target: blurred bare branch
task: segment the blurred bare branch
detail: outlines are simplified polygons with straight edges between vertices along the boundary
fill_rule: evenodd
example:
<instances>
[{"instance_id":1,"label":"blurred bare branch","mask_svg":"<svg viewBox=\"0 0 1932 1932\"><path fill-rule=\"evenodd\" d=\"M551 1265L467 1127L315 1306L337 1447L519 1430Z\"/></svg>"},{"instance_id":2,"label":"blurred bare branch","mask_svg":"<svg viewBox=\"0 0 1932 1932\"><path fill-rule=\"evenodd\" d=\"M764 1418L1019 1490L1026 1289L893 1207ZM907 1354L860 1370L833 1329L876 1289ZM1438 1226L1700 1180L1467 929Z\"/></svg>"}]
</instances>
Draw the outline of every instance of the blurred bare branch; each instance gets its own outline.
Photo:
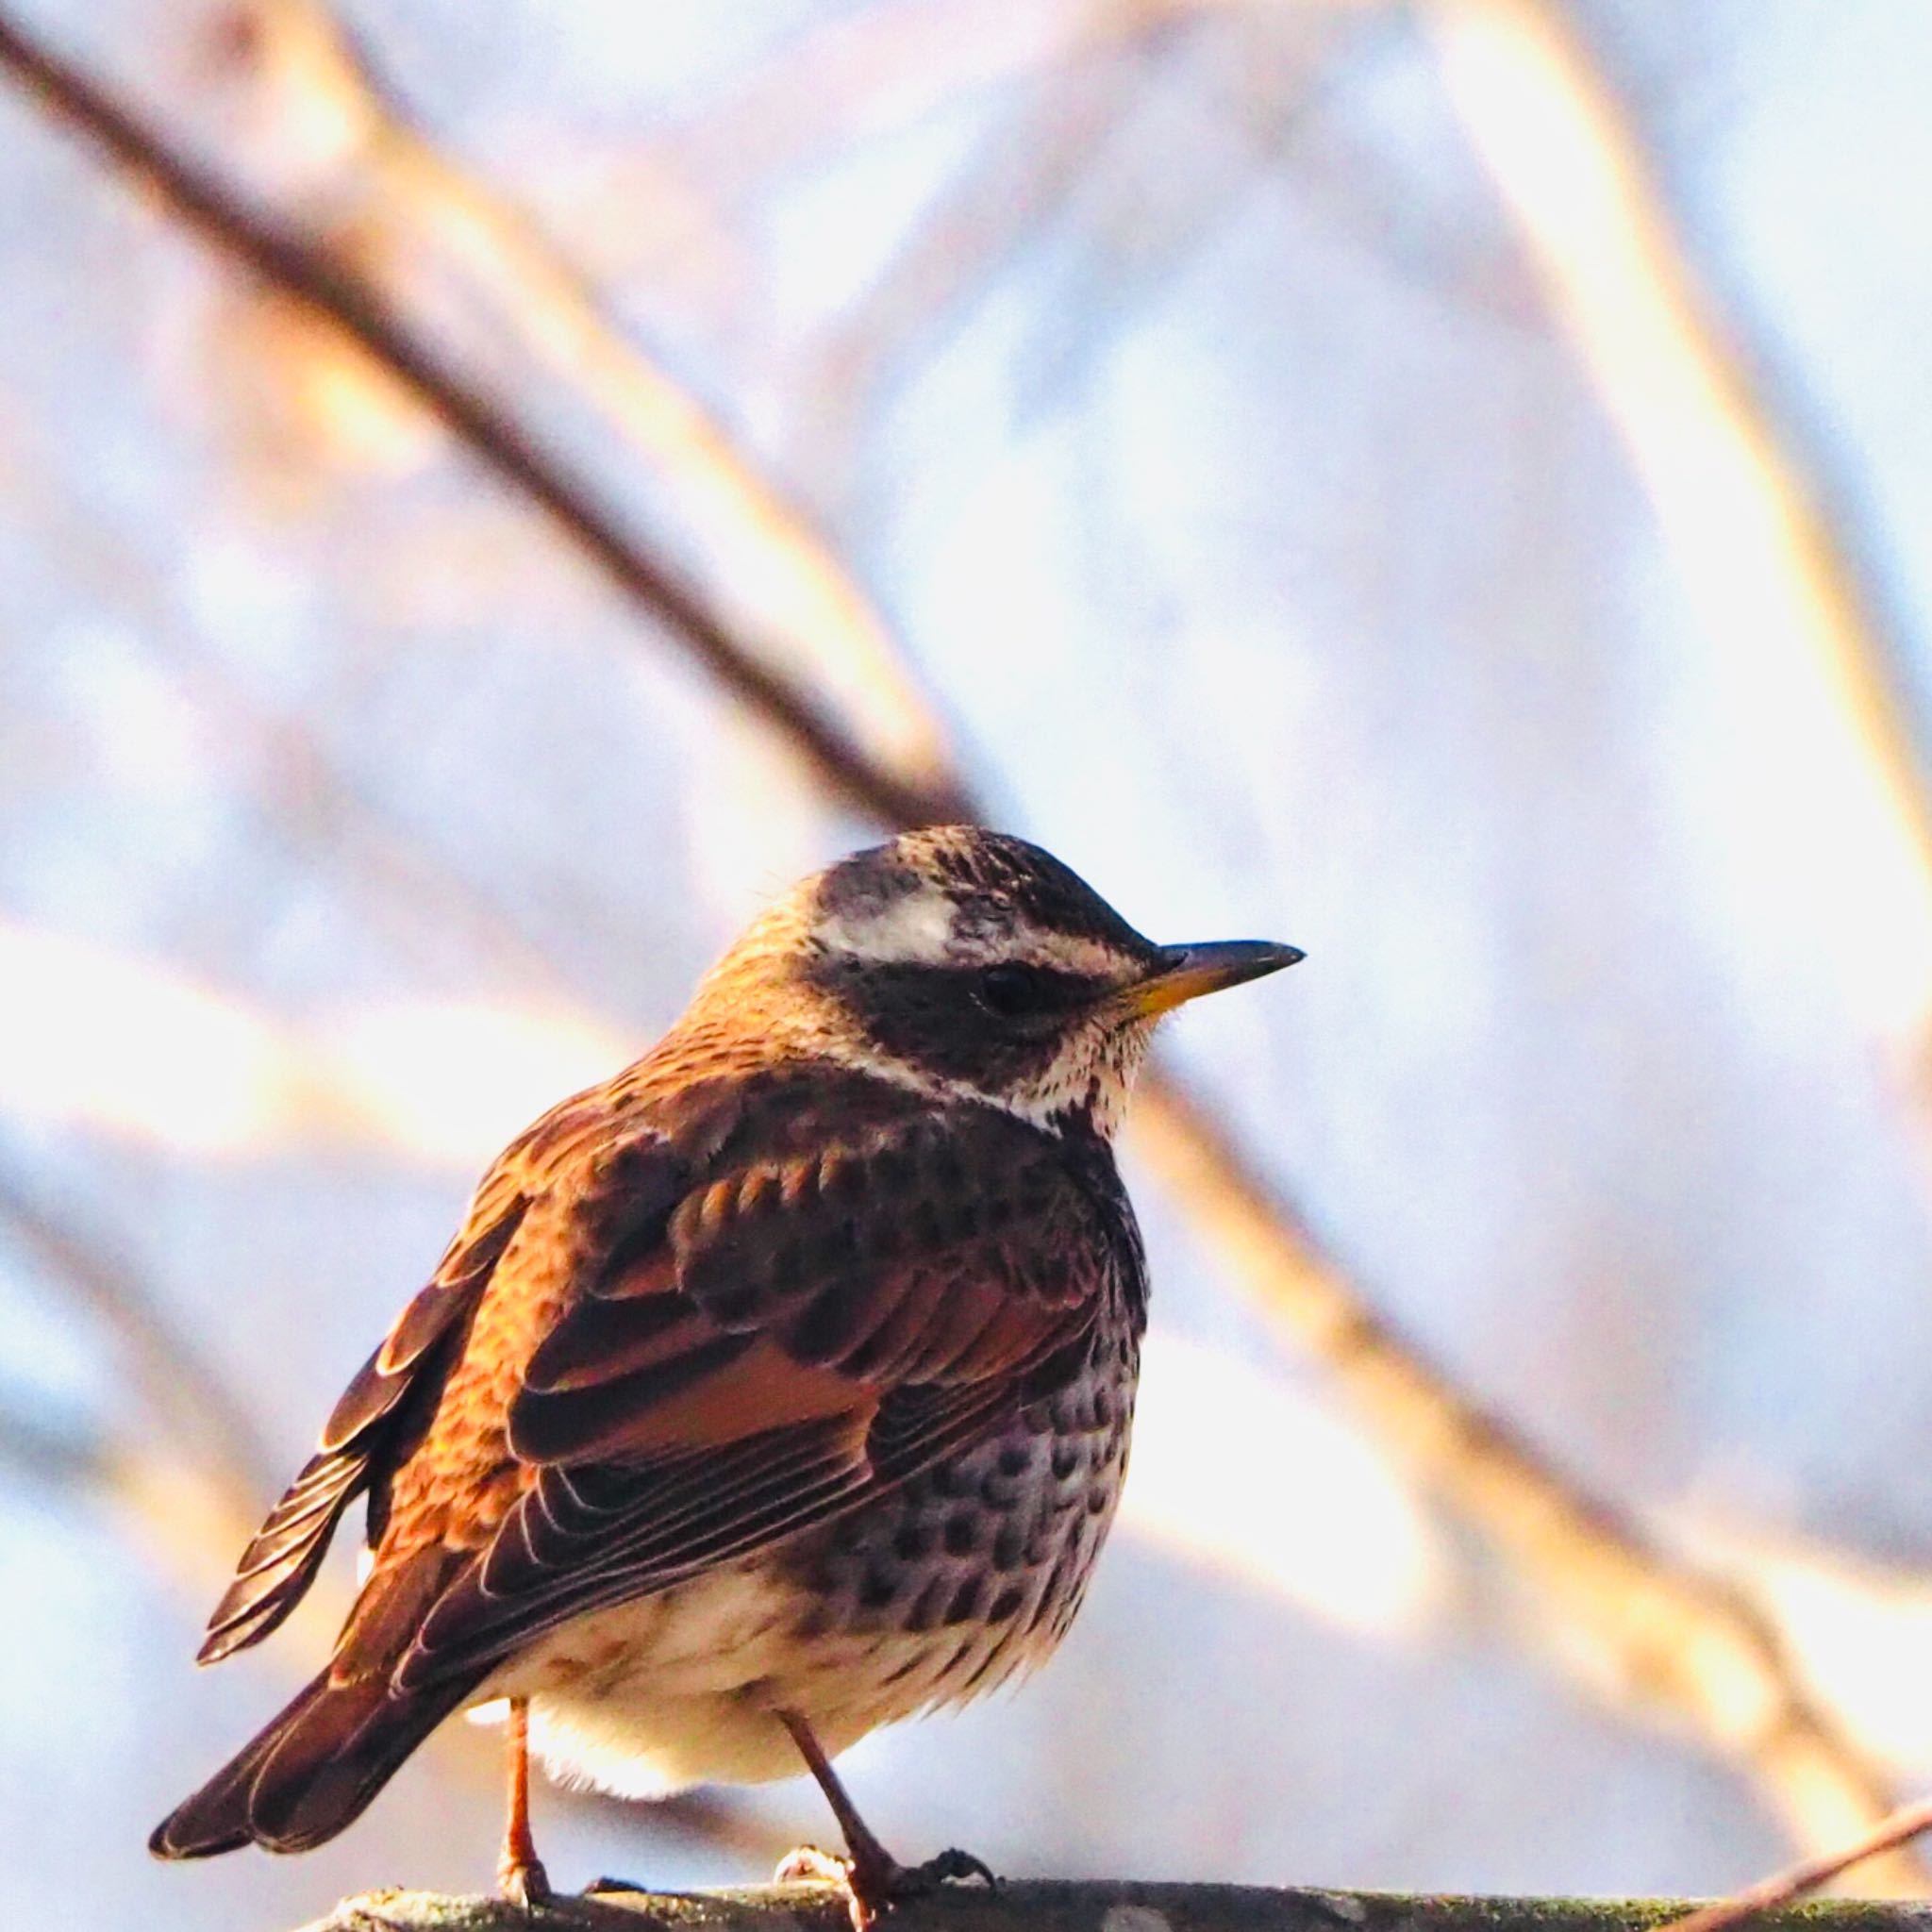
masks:
<instances>
[{"instance_id":1,"label":"blurred bare branch","mask_svg":"<svg viewBox=\"0 0 1932 1932\"><path fill-rule=\"evenodd\" d=\"M1641 135L1567 10L1548 0L1426 0L1417 13L1431 36L1448 92L1523 237L1550 303L1630 450L1711 644L1736 660L1741 679L1780 658L1796 663L1822 718L1848 748L1845 763L1870 786L1858 818L1861 841L1883 838L1907 849L1897 873L1911 884L1915 928L1932 919L1932 796L1891 647L1864 598L1845 544L1700 287ZM1838 1831L1810 1839L1824 1854L1874 1828L1871 1852L1890 1855L1868 1875L1886 1888L1924 1882L1924 1865L1854 1805ZM1923 1024L1926 989L1910 989L1903 1020ZM1796 1748L1804 1727L1785 1725L1780 1756ZM1794 1790L1816 1783L1793 1763L1785 1777Z\"/></svg>"},{"instance_id":2,"label":"blurred bare branch","mask_svg":"<svg viewBox=\"0 0 1932 1932\"><path fill-rule=\"evenodd\" d=\"M164 1307L153 1286L135 1265L80 1224L78 1217L48 1206L9 1172L0 1172L0 1226L17 1240L60 1291L92 1317L127 1368L141 1413L110 1412L92 1432L58 1435L19 1412L0 1415L0 1451L44 1480L83 1485L118 1511L165 1572L197 1594L217 1589L258 1522L268 1459L254 1424L221 1374ZM318 1626L341 1608L320 1590L300 1612L306 1625Z\"/></svg>"},{"instance_id":3,"label":"blurred bare branch","mask_svg":"<svg viewBox=\"0 0 1932 1932\"><path fill-rule=\"evenodd\" d=\"M858 584L832 565L821 539L761 475L741 461L717 423L606 319L591 291L520 213L452 167L397 112L327 10L309 0L253 0L244 84L258 97L327 101L342 125L359 131L303 190L311 208L326 208L325 235L380 278L391 305L456 333L472 358L489 358L492 396L518 396L524 423L543 390L560 387L576 416L590 412L627 459L677 479L676 504L660 508L699 550L708 592L748 649L824 691L865 730L868 743L908 783L930 783L947 757L942 732L910 690L883 623Z\"/></svg>"},{"instance_id":4,"label":"blurred bare branch","mask_svg":"<svg viewBox=\"0 0 1932 1932\"><path fill-rule=\"evenodd\" d=\"M1015 362L1021 410L1036 411L1103 358L1104 349L1150 308L1256 193L1326 107L1357 83L1362 66L1399 33L1399 23L1385 8L1230 9L1207 17L1191 36L1169 32L1149 54L1146 92L1158 94L1137 124L1124 127L1110 166L1097 171L1081 206L1078 239L1051 298L1041 302ZM1357 157L1353 173L1368 173Z\"/></svg>"},{"instance_id":5,"label":"blurred bare branch","mask_svg":"<svg viewBox=\"0 0 1932 1932\"><path fill-rule=\"evenodd\" d=\"M1774 1624L1746 1592L1667 1549L1628 1514L1580 1486L1382 1318L1311 1236L1299 1210L1255 1170L1199 1101L1167 1075L1149 1084L1136 1108L1134 1141L1242 1274L1267 1316L1335 1373L1383 1443L1456 1513L1477 1527L1549 1603L1569 1667L1603 1693L1671 1715L1756 1776L1800 1843L1831 1846L1884 1816L1890 1802L1885 1775L1809 1688ZM1874 1889L1903 1897L1923 1890L1924 1879L1909 1858L1872 1872Z\"/></svg>"},{"instance_id":6,"label":"blurred bare branch","mask_svg":"<svg viewBox=\"0 0 1932 1932\"><path fill-rule=\"evenodd\" d=\"M24 1402L0 1393L0 1461L42 1483L84 1489L117 1511L165 1571L196 1595L214 1593L260 1520L270 1463L249 1416L220 1374L165 1311L152 1287L133 1265L27 1192L10 1173L0 1172L0 1226L19 1238L61 1291L97 1319L130 1367L147 1419L111 1416L97 1429L57 1425L33 1414ZM657 1824L770 1863L786 1848L771 1829L731 1803L705 1792L662 1800L650 1814ZM326 1650L346 1607L341 1586L325 1574L297 1606L292 1627L310 1650ZM432 1752L441 1775L497 1783L495 1765L445 1731ZM617 1801L574 1793L561 1802L609 1812Z\"/></svg>"},{"instance_id":7,"label":"blurred bare branch","mask_svg":"<svg viewBox=\"0 0 1932 1932\"><path fill-rule=\"evenodd\" d=\"M60 1487L99 1485L106 1480L108 1459L105 1444L94 1431L51 1422L30 1413L25 1404L10 1391L0 1391L0 1463L36 1482Z\"/></svg>"},{"instance_id":8,"label":"blurred bare branch","mask_svg":"<svg viewBox=\"0 0 1932 1932\"><path fill-rule=\"evenodd\" d=\"M0 1443L20 1455L39 1446L41 1477L83 1484L120 1512L167 1574L199 1596L218 1590L258 1524L272 1464L254 1423L222 1374L167 1311L154 1286L132 1262L80 1224L78 1217L47 1206L8 1172L0 1172L0 1225L21 1241L59 1291L92 1317L129 1370L141 1414L110 1413L91 1436L75 1435L57 1458L48 1433L15 1415L0 1427ZM322 1585L299 1607L297 1627L325 1645L343 1608L340 1594Z\"/></svg>"},{"instance_id":9,"label":"blurred bare branch","mask_svg":"<svg viewBox=\"0 0 1932 1932\"><path fill-rule=\"evenodd\" d=\"M36 548L58 556L101 597L118 597L147 651L208 725L209 753L233 774L235 792L254 830L274 843L336 868L349 883L376 886L372 908L400 933L420 933L427 926L458 934L531 992L556 1001L566 990L553 956L514 908L401 823L319 739L308 714L262 694L158 593L148 560L101 524L79 517L38 470L31 489L13 487L15 479L0 474L7 516L16 529L29 530ZM181 924L205 944L236 911L225 875L185 904Z\"/></svg>"},{"instance_id":10,"label":"blurred bare branch","mask_svg":"<svg viewBox=\"0 0 1932 1932\"><path fill-rule=\"evenodd\" d=\"M259 1474L268 1459L251 1419L192 1338L175 1323L133 1267L79 1226L78 1218L61 1213L32 1195L12 1174L0 1171L0 1218L64 1290L108 1334L125 1361L138 1395L186 1460L204 1471L219 1509L241 1524L243 1538L253 1528Z\"/></svg>"},{"instance_id":11,"label":"blurred bare branch","mask_svg":"<svg viewBox=\"0 0 1932 1932\"><path fill-rule=\"evenodd\" d=\"M1846 545L1824 507L1816 476L1806 474L1702 289L1641 138L1567 9L1547 0L1424 0L1416 14L1431 36L1448 92L1524 239L1551 306L1626 442L1711 645L1732 656L1741 677L1786 656L1799 662L1874 792L1862 824L1908 844L1920 926L1932 920L1932 785L1904 701L1898 661L1862 591Z\"/></svg>"},{"instance_id":12,"label":"blurred bare branch","mask_svg":"<svg viewBox=\"0 0 1932 1932\"><path fill-rule=\"evenodd\" d=\"M1043 7L1035 0L876 0L876 4L841 10L791 36L666 138L670 151L687 174L738 185L820 154L828 146L910 125L972 93L1027 84L1147 41L1198 17L1238 10L1280 11L1268 4L1244 10L1238 0L1088 0L1067 7ZM1344 16L1380 11L1388 0L1297 0L1296 13Z\"/></svg>"},{"instance_id":13,"label":"blurred bare branch","mask_svg":"<svg viewBox=\"0 0 1932 1932\"><path fill-rule=\"evenodd\" d=\"M1494 1543L1590 1641L1589 1680L1668 1711L1759 1779L1807 1844L1835 1843L1885 1811L1883 1779L1831 1715L1813 1701L1775 1634L1753 1607L1567 1478L1373 1312L1299 1218L1169 1074L1151 1081L1140 1110L1140 1140L1190 1210L1235 1258L1258 1304L1331 1366L1414 1474ZM0 16L0 60L52 108L158 186L167 203L194 227L348 331L501 478L521 490L742 703L786 737L841 803L889 826L973 813L964 779L942 770L917 781L881 762L821 699L797 688L696 592L623 529L583 480L430 332L403 317L357 257L306 225L299 211L243 199L152 125ZM1908 1874L1892 1868L1885 1882L1904 1887Z\"/></svg>"},{"instance_id":14,"label":"blurred bare branch","mask_svg":"<svg viewBox=\"0 0 1932 1932\"><path fill-rule=\"evenodd\" d=\"M877 391L934 340L965 301L981 293L1003 264L1053 217L1075 191L1102 142L1144 87L1146 49L1137 39L1095 35L1026 77L1027 97L984 146L982 162L953 186L863 293L830 325L798 385L812 416L805 436L818 464L841 473L858 424L876 400ZM1091 7L1090 25L1147 18L1142 8L1108 4Z\"/></svg>"},{"instance_id":15,"label":"blurred bare branch","mask_svg":"<svg viewBox=\"0 0 1932 1932\"><path fill-rule=\"evenodd\" d=\"M585 480L545 441L517 404L495 393L373 279L354 233L313 229L300 210L253 198L159 134L74 64L59 58L10 19L0 17L0 63L41 101L140 175L175 214L274 285L329 318L394 377L500 479L546 511L558 528L656 624L664 627L753 713L769 720L843 791L869 791L897 820L925 824L965 817L964 801L948 786L872 758L833 713L775 668L772 650L751 643L683 574L646 551L616 525Z\"/></svg>"},{"instance_id":16,"label":"blurred bare branch","mask_svg":"<svg viewBox=\"0 0 1932 1932\"><path fill-rule=\"evenodd\" d=\"M1321 103L1342 82L1339 50L1362 42L1365 25L1386 39L1393 17L1381 6L1175 8L1104 0L1070 16L1081 29L1038 72L1013 77L1024 97L861 296L831 325L796 386L807 407L802 442L812 451L815 470L838 473L854 426L879 404L879 393L933 347L967 303L983 298L1005 266L1067 211L1077 208L1080 258L1068 271L1107 286L1041 302L1019 378L1028 395L1053 391L1096 344L1079 330L1116 331L1168 282ZM1197 113L1215 132L1200 153L1177 156L1170 131L1151 137L1133 125L1151 98L1166 92L1203 95Z\"/></svg>"}]
</instances>

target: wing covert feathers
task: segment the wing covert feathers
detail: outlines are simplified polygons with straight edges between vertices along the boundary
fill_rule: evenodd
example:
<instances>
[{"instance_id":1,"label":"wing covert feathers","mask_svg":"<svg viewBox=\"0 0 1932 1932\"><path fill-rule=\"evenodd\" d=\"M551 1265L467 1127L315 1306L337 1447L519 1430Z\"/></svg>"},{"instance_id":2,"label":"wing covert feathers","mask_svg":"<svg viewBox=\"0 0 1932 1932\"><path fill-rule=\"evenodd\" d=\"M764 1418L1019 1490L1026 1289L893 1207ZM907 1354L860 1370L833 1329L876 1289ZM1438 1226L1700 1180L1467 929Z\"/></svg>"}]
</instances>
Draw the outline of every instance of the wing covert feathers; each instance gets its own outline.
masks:
<instances>
[{"instance_id":1,"label":"wing covert feathers","mask_svg":"<svg viewBox=\"0 0 1932 1932\"><path fill-rule=\"evenodd\" d=\"M577 1279L530 1356L508 1414L508 1447L530 1474L485 1551L431 1611L397 1681L418 1685L499 1659L572 1617L650 1592L830 1520L965 1446L1017 1409L1045 1364L1075 1356L1107 1295L1138 1292L1139 1250L1118 1251L1100 1200L1049 1137L993 1109L907 1110L845 1141L718 1162L668 1210L656 1246L632 1241L621 1267L580 1250Z\"/></svg>"}]
</instances>

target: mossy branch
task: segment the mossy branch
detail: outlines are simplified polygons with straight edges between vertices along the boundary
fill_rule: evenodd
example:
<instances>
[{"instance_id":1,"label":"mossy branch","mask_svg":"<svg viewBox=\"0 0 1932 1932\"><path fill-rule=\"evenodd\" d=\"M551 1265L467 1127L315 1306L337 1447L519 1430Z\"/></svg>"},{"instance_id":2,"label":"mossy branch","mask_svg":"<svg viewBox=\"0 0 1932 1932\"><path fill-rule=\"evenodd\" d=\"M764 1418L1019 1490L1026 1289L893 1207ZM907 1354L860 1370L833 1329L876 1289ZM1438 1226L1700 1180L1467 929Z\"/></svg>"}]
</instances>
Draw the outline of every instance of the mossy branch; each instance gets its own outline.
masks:
<instances>
[{"instance_id":1,"label":"mossy branch","mask_svg":"<svg viewBox=\"0 0 1932 1932\"><path fill-rule=\"evenodd\" d=\"M1623 1900L1458 1896L1185 1884L1099 1882L1018 1882L993 1893L975 1886L952 1887L893 1909L889 1932L1617 1932L1661 1927L1692 1908L1693 1901L1652 1898ZM463 1898L401 1890L375 1892L347 1901L305 1932L846 1932L849 1923L841 1898L827 1887L796 1885L685 1893L613 1893L562 1898L533 1913L495 1897ZM1932 1906L1861 1900L1832 1900L1793 1906L1767 1914L1760 1923L1768 1932L1932 1932Z\"/></svg>"}]
</instances>

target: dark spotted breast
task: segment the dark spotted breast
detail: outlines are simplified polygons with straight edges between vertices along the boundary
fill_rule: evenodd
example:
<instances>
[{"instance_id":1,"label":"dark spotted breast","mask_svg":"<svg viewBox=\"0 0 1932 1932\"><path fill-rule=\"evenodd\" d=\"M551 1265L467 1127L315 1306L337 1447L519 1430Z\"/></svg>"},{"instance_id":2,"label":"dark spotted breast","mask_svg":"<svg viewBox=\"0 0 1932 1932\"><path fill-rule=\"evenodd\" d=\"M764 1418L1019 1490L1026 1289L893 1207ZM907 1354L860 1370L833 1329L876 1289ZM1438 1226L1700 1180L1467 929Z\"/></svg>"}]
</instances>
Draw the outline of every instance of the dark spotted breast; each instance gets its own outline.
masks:
<instances>
[{"instance_id":1,"label":"dark spotted breast","mask_svg":"<svg viewBox=\"0 0 1932 1932\"><path fill-rule=\"evenodd\" d=\"M924 1641L899 1653L898 1670L920 1686L919 1704L952 1702L991 1688L1017 1667L1043 1659L1072 1624L1117 1504L1126 1462L1139 1357L1138 1324L1121 1309L1096 1332L1078 1372L1055 1391L1024 1406L1002 1430L917 1476L889 1496L785 1552L785 1565L814 1599L812 1624L820 1634L896 1633Z\"/></svg>"}]
</instances>

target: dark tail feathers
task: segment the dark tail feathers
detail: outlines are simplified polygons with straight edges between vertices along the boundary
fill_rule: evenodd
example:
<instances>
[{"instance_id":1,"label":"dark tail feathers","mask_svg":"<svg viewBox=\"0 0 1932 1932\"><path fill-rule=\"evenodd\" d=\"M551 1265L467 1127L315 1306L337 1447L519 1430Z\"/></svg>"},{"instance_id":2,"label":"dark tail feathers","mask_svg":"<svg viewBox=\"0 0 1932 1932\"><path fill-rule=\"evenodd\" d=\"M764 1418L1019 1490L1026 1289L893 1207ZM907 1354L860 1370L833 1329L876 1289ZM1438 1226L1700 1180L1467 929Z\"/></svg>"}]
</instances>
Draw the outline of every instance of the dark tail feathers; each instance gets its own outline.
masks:
<instances>
[{"instance_id":1,"label":"dark tail feathers","mask_svg":"<svg viewBox=\"0 0 1932 1932\"><path fill-rule=\"evenodd\" d=\"M472 1678L396 1695L385 1671L333 1683L326 1673L315 1679L236 1757L158 1825L148 1842L153 1855L169 1859L208 1857L256 1842L275 1853L307 1851L336 1836L357 1818L425 1736L475 1688Z\"/></svg>"}]
</instances>

